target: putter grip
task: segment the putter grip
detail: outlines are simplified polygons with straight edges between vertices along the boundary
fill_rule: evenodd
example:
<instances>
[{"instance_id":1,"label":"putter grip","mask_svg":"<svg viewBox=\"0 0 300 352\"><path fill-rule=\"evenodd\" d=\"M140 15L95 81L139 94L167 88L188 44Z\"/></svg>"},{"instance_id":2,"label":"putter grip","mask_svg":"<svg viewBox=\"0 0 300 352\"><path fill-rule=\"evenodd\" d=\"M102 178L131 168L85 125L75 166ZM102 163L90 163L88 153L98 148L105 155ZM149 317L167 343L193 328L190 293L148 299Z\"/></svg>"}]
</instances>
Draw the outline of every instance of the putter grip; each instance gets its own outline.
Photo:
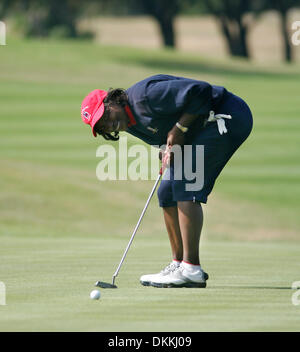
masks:
<instances>
[{"instance_id":1,"label":"putter grip","mask_svg":"<svg viewBox=\"0 0 300 352\"><path fill-rule=\"evenodd\" d=\"M162 159L162 166L161 166L159 174L162 176L162 175L164 172L167 166L170 156L169 154L165 154L163 158Z\"/></svg>"},{"instance_id":2,"label":"putter grip","mask_svg":"<svg viewBox=\"0 0 300 352\"><path fill-rule=\"evenodd\" d=\"M159 174L160 175L162 176L165 170L166 166L166 164L163 164L160 169Z\"/></svg>"}]
</instances>

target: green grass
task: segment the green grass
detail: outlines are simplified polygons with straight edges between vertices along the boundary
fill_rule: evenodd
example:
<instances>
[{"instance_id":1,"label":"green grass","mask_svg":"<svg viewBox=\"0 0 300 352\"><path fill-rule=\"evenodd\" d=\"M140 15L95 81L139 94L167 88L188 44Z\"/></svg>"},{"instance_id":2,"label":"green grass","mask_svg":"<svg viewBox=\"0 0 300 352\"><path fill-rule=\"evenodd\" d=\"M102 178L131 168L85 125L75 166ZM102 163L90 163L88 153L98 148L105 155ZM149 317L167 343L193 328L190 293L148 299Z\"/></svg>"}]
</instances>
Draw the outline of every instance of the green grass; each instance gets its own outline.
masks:
<instances>
[{"instance_id":1,"label":"green grass","mask_svg":"<svg viewBox=\"0 0 300 352\"><path fill-rule=\"evenodd\" d=\"M161 258L168 255L168 249L166 245L157 241L157 237L143 235L134 243L129 257L117 279L118 289L101 289L102 296L99 301L91 301L89 297L93 281L100 279L110 282L113 269L118 261L126 241L125 237L105 232L99 240L91 237L75 238L55 238L29 237L17 239L5 237L0 241L7 260L2 264L2 278L7 287L7 305L1 307L0 331L31 331L261 331L296 331L299 327L299 308L290 303L293 291L289 288L300 270L299 262L295 265L298 251L293 244L287 242L281 245L269 243L256 243L212 241L204 241L203 248L205 268L211 275L207 289L158 289L140 286L137 278L145 271L159 270ZM154 261L144 257L146 252Z\"/></svg>"},{"instance_id":2,"label":"green grass","mask_svg":"<svg viewBox=\"0 0 300 352\"><path fill-rule=\"evenodd\" d=\"M298 95L299 66L282 66L264 67L241 61L224 61L168 51L145 50L98 46L86 42L60 41L21 41L10 39L6 47L1 47L0 94L1 114L0 121L0 242L0 280L7 285L7 306L0 306L0 331L294 331L299 330L299 306L293 306L291 284L299 279L299 192L300 165L299 161L300 103ZM188 76L220 84L244 98L249 104L254 114L254 131L226 167L216 184L213 194L204 210L206 214L201 256L203 266L210 274L207 290L189 289L169 290L140 287L138 279L141 274L159 270L169 259L169 249L161 212L154 198L117 280L119 290L102 290L101 301L90 301L89 294L96 280L110 281L150 191L154 181L99 182L95 175L97 163L96 149L101 141L92 137L88 127L83 125L80 118L80 101L91 90L97 88L126 87L147 76L158 72ZM130 143L138 141L131 136Z\"/></svg>"}]
</instances>

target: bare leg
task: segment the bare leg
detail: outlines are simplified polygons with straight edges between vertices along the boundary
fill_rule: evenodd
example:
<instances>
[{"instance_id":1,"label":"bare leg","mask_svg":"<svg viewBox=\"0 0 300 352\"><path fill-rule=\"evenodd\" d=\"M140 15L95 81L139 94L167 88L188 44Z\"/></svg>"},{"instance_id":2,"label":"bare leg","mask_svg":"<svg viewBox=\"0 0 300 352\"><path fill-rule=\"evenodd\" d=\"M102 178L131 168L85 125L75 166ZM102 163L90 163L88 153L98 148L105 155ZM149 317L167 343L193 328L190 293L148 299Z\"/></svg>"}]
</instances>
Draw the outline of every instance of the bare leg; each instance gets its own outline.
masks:
<instances>
[{"instance_id":1,"label":"bare leg","mask_svg":"<svg viewBox=\"0 0 300 352\"><path fill-rule=\"evenodd\" d=\"M200 264L199 254L199 250L200 236L202 228L203 222L203 214L202 207L200 203L195 203L191 201L179 201L177 207L178 205L178 217L182 239L183 249L183 260L192 264L196 265Z\"/></svg>"},{"instance_id":2,"label":"bare leg","mask_svg":"<svg viewBox=\"0 0 300 352\"><path fill-rule=\"evenodd\" d=\"M175 207L164 207L163 210L165 222L170 242L172 253L173 259L175 260L182 261L183 255L183 247L181 234L179 224L178 215L178 211L177 206L173 206Z\"/></svg>"}]
</instances>

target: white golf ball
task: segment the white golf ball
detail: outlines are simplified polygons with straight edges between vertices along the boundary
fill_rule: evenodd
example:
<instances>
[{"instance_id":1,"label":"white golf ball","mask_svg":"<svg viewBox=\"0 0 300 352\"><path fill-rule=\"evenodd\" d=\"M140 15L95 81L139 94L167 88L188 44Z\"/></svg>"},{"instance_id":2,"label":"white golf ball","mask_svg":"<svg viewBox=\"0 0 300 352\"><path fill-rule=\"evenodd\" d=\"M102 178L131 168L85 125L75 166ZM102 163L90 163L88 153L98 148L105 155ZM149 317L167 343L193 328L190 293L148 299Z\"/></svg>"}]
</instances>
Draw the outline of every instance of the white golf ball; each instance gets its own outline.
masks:
<instances>
[{"instance_id":1,"label":"white golf ball","mask_svg":"<svg viewBox=\"0 0 300 352\"><path fill-rule=\"evenodd\" d=\"M99 299L101 295L99 290L93 290L92 292L91 290L90 297L92 299L97 300Z\"/></svg>"}]
</instances>

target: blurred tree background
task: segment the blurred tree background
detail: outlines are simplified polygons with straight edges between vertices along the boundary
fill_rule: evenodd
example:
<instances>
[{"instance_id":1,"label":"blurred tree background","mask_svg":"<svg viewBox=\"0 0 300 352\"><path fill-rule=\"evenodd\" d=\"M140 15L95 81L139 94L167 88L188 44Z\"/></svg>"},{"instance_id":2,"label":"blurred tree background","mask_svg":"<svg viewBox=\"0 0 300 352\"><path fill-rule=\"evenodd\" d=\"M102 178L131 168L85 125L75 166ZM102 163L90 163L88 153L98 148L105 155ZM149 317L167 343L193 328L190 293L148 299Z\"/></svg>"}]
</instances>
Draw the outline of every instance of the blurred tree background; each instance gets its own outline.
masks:
<instances>
[{"instance_id":1,"label":"blurred tree background","mask_svg":"<svg viewBox=\"0 0 300 352\"><path fill-rule=\"evenodd\" d=\"M83 1L77 0L2 0L0 6L0 19L12 18L18 28L25 37L42 37L93 38L93 31L87 31L83 32L78 30L78 23L84 18L99 16L99 22L102 16L149 16L154 19L158 26L163 45L168 48L176 49L177 45L175 25L176 18L181 15L212 15L216 22L229 54L236 57L251 58L248 40L249 33L255 22L264 13L271 10L276 11L280 17L283 57L287 63L293 61L293 48L290 42L290 32L291 24L289 20L289 12L293 9L300 7L300 0L109 0L87 0Z\"/></svg>"}]
</instances>

